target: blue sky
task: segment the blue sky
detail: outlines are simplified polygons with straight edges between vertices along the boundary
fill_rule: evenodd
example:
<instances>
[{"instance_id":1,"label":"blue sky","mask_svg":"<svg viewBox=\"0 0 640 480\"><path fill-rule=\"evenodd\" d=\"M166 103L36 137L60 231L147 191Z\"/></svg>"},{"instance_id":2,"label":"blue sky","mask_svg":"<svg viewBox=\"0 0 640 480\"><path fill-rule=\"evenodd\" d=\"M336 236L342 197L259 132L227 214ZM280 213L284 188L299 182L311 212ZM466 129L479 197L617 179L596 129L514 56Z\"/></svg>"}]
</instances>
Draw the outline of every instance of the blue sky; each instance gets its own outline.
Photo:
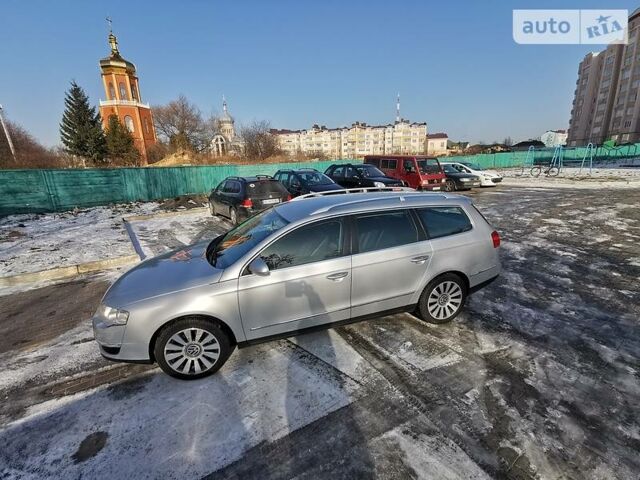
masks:
<instances>
[{"instance_id":1,"label":"blue sky","mask_svg":"<svg viewBox=\"0 0 640 480\"><path fill-rule=\"evenodd\" d=\"M3 0L0 6L0 101L7 117L21 124L47 145L59 144L58 128L63 109L64 92L74 78L96 103L104 97L97 62L108 53L106 15L112 16L122 55L137 65L143 100L153 105L165 103L183 93L206 114L221 110L221 95L226 95L231 112L241 124L265 119L278 128L305 128L315 123L336 127L358 120L373 124L393 121L396 95L400 91L403 117L428 123L430 132L445 131L454 139L474 141L499 141L509 135L515 140L539 136L546 129L567 128L579 60L589 51L602 49L598 46L562 45L538 46L515 44L512 38L512 9L517 8L619 8L632 10L640 5L626 1L471 1L367 0L178 1L61 1Z\"/></svg>"}]
</instances>

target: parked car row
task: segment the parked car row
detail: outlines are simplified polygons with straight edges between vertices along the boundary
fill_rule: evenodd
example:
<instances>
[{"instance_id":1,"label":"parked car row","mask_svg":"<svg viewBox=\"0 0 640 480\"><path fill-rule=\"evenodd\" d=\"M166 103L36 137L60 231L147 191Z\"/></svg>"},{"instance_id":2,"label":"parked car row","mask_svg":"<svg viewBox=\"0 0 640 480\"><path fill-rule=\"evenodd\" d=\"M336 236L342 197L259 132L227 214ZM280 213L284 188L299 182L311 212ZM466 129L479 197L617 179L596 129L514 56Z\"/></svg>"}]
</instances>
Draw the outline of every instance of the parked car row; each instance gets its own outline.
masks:
<instances>
[{"instance_id":1,"label":"parked car row","mask_svg":"<svg viewBox=\"0 0 640 480\"><path fill-rule=\"evenodd\" d=\"M502 177L496 172L468 163L441 163L436 157L418 156L378 156L373 155L365 157L363 164L338 164L329 166L324 173L310 168L278 170L273 177L266 175L259 175L247 177L229 177L222 181L209 195L209 206L212 215L220 215L227 218L234 224L240 223L254 214L279 203L285 202L300 195L349 188L358 188L409 187L421 191L444 191L448 192L473 188L495 186L502 181Z\"/></svg>"}]
</instances>

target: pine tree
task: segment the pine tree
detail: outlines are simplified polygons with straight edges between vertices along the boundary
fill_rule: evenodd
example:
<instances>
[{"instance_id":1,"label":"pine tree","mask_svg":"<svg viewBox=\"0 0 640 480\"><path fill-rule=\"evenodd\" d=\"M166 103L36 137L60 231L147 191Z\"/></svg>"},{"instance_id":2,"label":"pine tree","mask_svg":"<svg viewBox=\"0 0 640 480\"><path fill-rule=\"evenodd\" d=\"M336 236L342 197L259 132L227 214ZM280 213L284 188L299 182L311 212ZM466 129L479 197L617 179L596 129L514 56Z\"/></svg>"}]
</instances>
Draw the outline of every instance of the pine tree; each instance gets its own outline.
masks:
<instances>
[{"instance_id":1,"label":"pine tree","mask_svg":"<svg viewBox=\"0 0 640 480\"><path fill-rule=\"evenodd\" d=\"M119 120L117 116L111 115L108 122L108 127L106 133L106 144L109 158L112 162L124 165L136 165L140 156L139 152L135 146L133 137L130 132Z\"/></svg>"},{"instance_id":2,"label":"pine tree","mask_svg":"<svg viewBox=\"0 0 640 480\"><path fill-rule=\"evenodd\" d=\"M99 114L89 103L88 97L82 88L72 81L71 86L65 97L65 109L60 126L61 140L67 152L90 160L94 162L103 162L106 152L106 144Z\"/></svg>"}]
</instances>

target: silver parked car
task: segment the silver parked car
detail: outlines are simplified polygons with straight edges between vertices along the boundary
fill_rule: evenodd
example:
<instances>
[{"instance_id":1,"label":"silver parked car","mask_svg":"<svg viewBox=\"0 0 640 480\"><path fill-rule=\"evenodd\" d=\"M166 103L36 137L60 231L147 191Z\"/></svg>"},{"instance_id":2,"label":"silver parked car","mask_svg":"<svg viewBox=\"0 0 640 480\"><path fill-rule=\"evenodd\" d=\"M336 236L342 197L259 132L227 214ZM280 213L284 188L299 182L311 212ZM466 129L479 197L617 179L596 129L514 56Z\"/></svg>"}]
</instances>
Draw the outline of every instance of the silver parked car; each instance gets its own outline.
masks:
<instances>
[{"instance_id":1,"label":"silver parked car","mask_svg":"<svg viewBox=\"0 0 640 480\"><path fill-rule=\"evenodd\" d=\"M411 312L427 322L440 323L452 320L461 310L468 294L495 279L501 270L497 251L501 239L468 198L456 195L400 191L349 194L321 193L307 195L264 211L209 243L201 243L147 260L127 272L111 286L93 318L94 333L101 352L108 359L132 362L157 362L167 374L184 379L200 378L216 371L224 364L234 348L274 338L289 336L315 328L331 326L402 311Z\"/></svg>"}]
</instances>

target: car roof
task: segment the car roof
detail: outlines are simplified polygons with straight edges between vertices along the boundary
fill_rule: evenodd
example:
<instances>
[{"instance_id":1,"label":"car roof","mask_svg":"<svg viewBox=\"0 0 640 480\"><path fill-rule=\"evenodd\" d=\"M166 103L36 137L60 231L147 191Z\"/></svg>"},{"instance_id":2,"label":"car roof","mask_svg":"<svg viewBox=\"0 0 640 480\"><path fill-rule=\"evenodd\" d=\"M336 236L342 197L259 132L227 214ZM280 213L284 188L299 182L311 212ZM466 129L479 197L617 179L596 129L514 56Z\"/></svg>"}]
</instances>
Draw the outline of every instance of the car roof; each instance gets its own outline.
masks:
<instances>
[{"instance_id":1,"label":"car roof","mask_svg":"<svg viewBox=\"0 0 640 480\"><path fill-rule=\"evenodd\" d=\"M449 204L456 205L472 203L468 197L455 194L403 191L401 192L378 192L335 194L306 198L287 202L275 207L276 211L289 222L295 222L310 217L320 218L332 216L336 214L357 213L397 208L426 206L437 204Z\"/></svg>"},{"instance_id":2,"label":"car roof","mask_svg":"<svg viewBox=\"0 0 640 480\"><path fill-rule=\"evenodd\" d=\"M273 181L275 180L272 176L268 175L256 175L254 176L230 176L225 179L226 180L235 180L248 182L269 181Z\"/></svg>"}]
</instances>

